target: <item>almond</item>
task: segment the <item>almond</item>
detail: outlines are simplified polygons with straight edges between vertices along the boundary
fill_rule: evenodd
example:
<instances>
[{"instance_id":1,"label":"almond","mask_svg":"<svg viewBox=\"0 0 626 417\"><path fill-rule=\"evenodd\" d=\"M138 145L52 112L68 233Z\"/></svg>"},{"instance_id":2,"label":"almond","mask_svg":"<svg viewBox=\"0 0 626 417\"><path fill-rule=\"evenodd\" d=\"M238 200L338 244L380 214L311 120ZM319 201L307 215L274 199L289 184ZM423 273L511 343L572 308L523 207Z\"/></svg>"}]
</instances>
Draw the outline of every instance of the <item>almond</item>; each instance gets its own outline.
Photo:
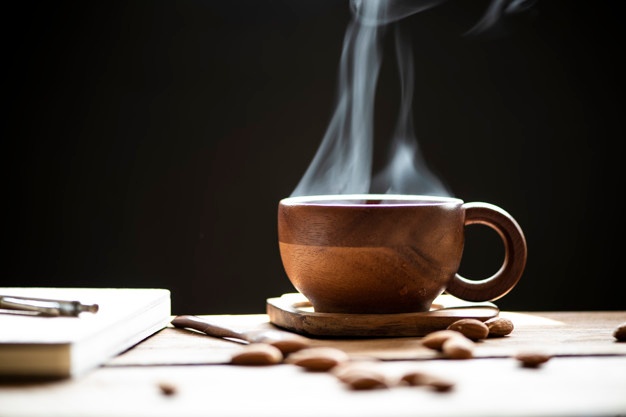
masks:
<instances>
[{"instance_id":1,"label":"almond","mask_svg":"<svg viewBox=\"0 0 626 417\"><path fill-rule=\"evenodd\" d=\"M521 362L522 366L528 368L536 368L540 366L544 363L551 359L551 355L545 353L539 352L521 352L515 355L515 359Z\"/></svg>"},{"instance_id":2,"label":"almond","mask_svg":"<svg viewBox=\"0 0 626 417\"><path fill-rule=\"evenodd\" d=\"M426 385L431 377L431 375L425 372L419 371L412 371L405 374L401 377L400 382L412 386L421 386Z\"/></svg>"},{"instance_id":3,"label":"almond","mask_svg":"<svg viewBox=\"0 0 626 417\"><path fill-rule=\"evenodd\" d=\"M468 359L473 358L474 346L475 348L474 342L461 334L457 335L459 336L450 337L443 343L442 348L443 353L450 359Z\"/></svg>"},{"instance_id":4,"label":"almond","mask_svg":"<svg viewBox=\"0 0 626 417\"><path fill-rule=\"evenodd\" d=\"M514 325L512 321L506 318L500 317L494 317L484 322L485 325L487 325L489 331L488 333L488 337L502 337L507 335L511 333L514 329Z\"/></svg>"},{"instance_id":5,"label":"almond","mask_svg":"<svg viewBox=\"0 0 626 417\"><path fill-rule=\"evenodd\" d=\"M431 349L437 350L441 351L443 343L450 337L454 337L459 335L457 331L451 330L439 330L430 333L423 337L421 341L422 345Z\"/></svg>"},{"instance_id":6,"label":"almond","mask_svg":"<svg viewBox=\"0 0 626 417\"><path fill-rule=\"evenodd\" d=\"M461 333L469 339L476 341L476 340L485 339L489 333L489 329L486 324L477 319L467 318L458 320L449 325L447 329L457 331Z\"/></svg>"},{"instance_id":7,"label":"almond","mask_svg":"<svg viewBox=\"0 0 626 417\"><path fill-rule=\"evenodd\" d=\"M388 388L389 384L385 375L372 370L358 369L353 369L342 373L339 379L346 384L352 389L356 390L379 389L384 388Z\"/></svg>"},{"instance_id":8,"label":"almond","mask_svg":"<svg viewBox=\"0 0 626 417\"><path fill-rule=\"evenodd\" d=\"M447 392L453 389L455 385L453 381L437 376L433 376L426 384L433 389L438 392Z\"/></svg>"},{"instance_id":9,"label":"almond","mask_svg":"<svg viewBox=\"0 0 626 417\"><path fill-rule=\"evenodd\" d=\"M299 366L311 371L327 371L340 364L347 362L349 358L348 354L339 349L330 347L314 347L303 349L289 355L285 362Z\"/></svg>"},{"instance_id":10,"label":"almond","mask_svg":"<svg viewBox=\"0 0 626 417\"><path fill-rule=\"evenodd\" d=\"M376 367L375 363L368 361L347 362L332 369L331 372L337 379L347 385L352 389L357 390L378 389L390 387L392 385L390 379Z\"/></svg>"},{"instance_id":11,"label":"almond","mask_svg":"<svg viewBox=\"0 0 626 417\"><path fill-rule=\"evenodd\" d=\"M235 353L231 358L231 364L240 365L270 365L280 363L283 359L283 354L278 348L272 345L264 343L252 343L242 348L239 352Z\"/></svg>"},{"instance_id":12,"label":"almond","mask_svg":"<svg viewBox=\"0 0 626 417\"><path fill-rule=\"evenodd\" d=\"M178 390L176 385L173 384L168 382L163 381L158 383L158 386L161 393L166 396L172 396L176 394Z\"/></svg>"},{"instance_id":13,"label":"almond","mask_svg":"<svg viewBox=\"0 0 626 417\"><path fill-rule=\"evenodd\" d=\"M399 383L407 384L411 386L427 386L439 392L445 392L450 390L455 386L454 382L433 374L421 371L412 371L403 375Z\"/></svg>"}]
</instances>

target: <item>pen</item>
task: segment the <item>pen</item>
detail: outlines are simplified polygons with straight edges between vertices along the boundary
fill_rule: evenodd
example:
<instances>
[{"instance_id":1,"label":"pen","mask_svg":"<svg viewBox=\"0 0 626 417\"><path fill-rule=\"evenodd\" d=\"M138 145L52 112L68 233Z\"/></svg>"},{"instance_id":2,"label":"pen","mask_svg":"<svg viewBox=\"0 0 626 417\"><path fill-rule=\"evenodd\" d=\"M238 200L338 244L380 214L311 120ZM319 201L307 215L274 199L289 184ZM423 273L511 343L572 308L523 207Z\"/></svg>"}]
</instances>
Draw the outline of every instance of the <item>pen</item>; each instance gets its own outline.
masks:
<instances>
[{"instance_id":1,"label":"pen","mask_svg":"<svg viewBox=\"0 0 626 417\"><path fill-rule=\"evenodd\" d=\"M98 304L84 304L78 301L38 298L24 297L5 295L0 295L0 309L17 310L24 312L36 313L36 315L51 316L69 316L78 317L80 313L85 312L96 313L99 308Z\"/></svg>"}]
</instances>

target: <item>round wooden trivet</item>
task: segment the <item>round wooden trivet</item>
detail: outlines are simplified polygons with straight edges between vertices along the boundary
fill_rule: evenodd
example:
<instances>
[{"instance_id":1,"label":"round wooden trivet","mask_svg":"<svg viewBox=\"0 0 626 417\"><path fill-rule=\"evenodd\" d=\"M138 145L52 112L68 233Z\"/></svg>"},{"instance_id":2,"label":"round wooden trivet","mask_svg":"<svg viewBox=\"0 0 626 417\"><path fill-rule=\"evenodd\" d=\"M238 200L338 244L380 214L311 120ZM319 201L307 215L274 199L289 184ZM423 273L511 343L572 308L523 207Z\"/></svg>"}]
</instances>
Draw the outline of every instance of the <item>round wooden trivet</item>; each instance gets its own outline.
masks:
<instances>
[{"instance_id":1,"label":"round wooden trivet","mask_svg":"<svg viewBox=\"0 0 626 417\"><path fill-rule=\"evenodd\" d=\"M383 314L344 314L315 312L308 300L301 293L290 293L274 298L267 298L266 309L270 322L277 326L303 335L317 337L420 337L434 331L444 329L454 321L464 318L473 318L484 321L497 316L499 312L498 307L491 302L475 303L467 302L446 294L439 296L434 302L430 311L426 312Z\"/></svg>"}]
</instances>

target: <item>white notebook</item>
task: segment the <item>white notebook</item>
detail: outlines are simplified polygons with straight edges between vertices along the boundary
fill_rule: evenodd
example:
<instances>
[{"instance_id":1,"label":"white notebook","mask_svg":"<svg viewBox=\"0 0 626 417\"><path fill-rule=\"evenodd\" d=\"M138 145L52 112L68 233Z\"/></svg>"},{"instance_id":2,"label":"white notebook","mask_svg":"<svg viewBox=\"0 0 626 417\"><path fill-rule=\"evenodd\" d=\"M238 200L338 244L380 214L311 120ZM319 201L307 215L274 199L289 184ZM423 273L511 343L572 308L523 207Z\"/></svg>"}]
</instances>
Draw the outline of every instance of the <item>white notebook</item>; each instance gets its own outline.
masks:
<instances>
[{"instance_id":1,"label":"white notebook","mask_svg":"<svg viewBox=\"0 0 626 417\"><path fill-rule=\"evenodd\" d=\"M50 317L19 315L7 310L0 314L0 376L8 376L60 378L79 376L103 363L167 326L171 319L170 290L153 288L10 288L0 287L0 295L70 300L99 306L97 313L83 312L77 317Z\"/></svg>"}]
</instances>

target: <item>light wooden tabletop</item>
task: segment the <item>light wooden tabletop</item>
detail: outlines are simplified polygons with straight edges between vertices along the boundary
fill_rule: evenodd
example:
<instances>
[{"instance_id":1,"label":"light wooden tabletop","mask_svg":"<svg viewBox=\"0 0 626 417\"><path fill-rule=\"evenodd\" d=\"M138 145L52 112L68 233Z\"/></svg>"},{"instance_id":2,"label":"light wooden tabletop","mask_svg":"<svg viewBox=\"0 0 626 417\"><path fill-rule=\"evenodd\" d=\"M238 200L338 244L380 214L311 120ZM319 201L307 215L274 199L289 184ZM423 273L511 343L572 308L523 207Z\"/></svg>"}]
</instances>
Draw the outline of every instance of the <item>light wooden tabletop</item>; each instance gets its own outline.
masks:
<instances>
[{"instance_id":1,"label":"light wooden tabletop","mask_svg":"<svg viewBox=\"0 0 626 417\"><path fill-rule=\"evenodd\" d=\"M421 338L339 339L312 339L312 345L338 347L349 353L354 360L364 361L392 380L412 371L424 371L454 381L454 388L448 392L439 392L423 387L399 386L363 391L351 389L330 372L308 372L297 366L285 363L268 366L235 366L227 363L232 355L243 348L243 344L214 338L183 329L167 328L83 377L58 381L0 381L0 416L90 417L145 416L384 416L626 416L626 343L614 340L613 331L626 320L626 311L608 312L501 312L500 316L513 320L515 329L509 336L484 340L476 344L475 358L467 360L444 359L436 352L421 346ZM265 314L245 315L202 316L241 330L272 327ZM522 351L545 352L552 358L537 369L523 367L513 356Z\"/></svg>"}]
</instances>

